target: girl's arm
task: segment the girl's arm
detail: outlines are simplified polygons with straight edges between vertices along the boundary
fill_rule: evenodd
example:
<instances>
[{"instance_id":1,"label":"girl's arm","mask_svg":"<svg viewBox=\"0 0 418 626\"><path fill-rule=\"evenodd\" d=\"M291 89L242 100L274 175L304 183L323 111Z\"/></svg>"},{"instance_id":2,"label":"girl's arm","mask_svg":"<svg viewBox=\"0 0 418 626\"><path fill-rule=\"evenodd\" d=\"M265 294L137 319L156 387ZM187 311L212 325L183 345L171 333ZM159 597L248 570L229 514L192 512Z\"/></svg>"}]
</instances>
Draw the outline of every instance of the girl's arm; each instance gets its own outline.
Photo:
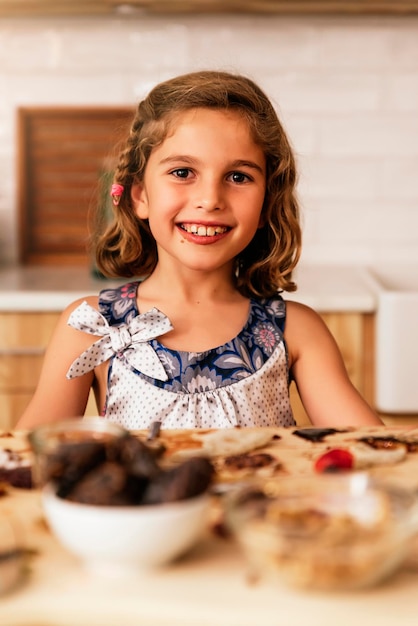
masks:
<instances>
[{"instance_id":1,"label":"girl's arm","mask_svg":"<svg viewBox=\"0 0 418 626\"><path fill-rule=\"evenodd\" d=\"M66 379L66 372L73 361L98 338L79 331L67 325L67 321L71 313L82 301L86 300L97 309L97 298L91 297L72 303L61 315L45 354L41 373L36 390L28 406L16 425L16 429L30 429L40 424L70 418L83 416L86 408L90 390L94 382L95 374L91 372L71 380Z\"/></svg>"},{"instance_id":2,"label":"girl's arm","mask_svg":"<svg viewBox=\"0 0 418 626\"><path fill-rule=\"evenodd\" d=\"M285 337L289 352L289 364L302 402L310 420L315 426L349 426L382 424L382 422L354 387L349 378L339 349L332 335L319 315L310 308L296 302L287 302Z\"/></svg>"}]
</instances>

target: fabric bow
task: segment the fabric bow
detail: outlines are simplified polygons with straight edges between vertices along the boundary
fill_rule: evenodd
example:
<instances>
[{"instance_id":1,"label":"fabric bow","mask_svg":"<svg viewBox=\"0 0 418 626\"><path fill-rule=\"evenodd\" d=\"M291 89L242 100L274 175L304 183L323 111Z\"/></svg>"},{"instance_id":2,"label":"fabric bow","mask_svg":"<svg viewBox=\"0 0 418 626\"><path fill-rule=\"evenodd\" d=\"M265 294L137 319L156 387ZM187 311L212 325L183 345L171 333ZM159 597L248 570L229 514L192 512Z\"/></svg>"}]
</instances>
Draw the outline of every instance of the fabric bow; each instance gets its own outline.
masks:
<instances>
[{"instance_id":1,"label":"fabric bow","mask_svg":"<svg viewBox=\"0 0 418 626\"><path fill-rule=\"evenodd\" d=\"M147 342L173 329L170 320L161 312L155 308L132 319L128 324L124 323L118 326L110 326L105 317L85 301L72 312L67 322L71 327L93 335L102 337L94 343L74 361L65 376L70 379L80 376L93 369L113 356L122 353L131 366L147 376L163 381L168 379L167 373L153 348Z\"/></svg>"}]
</instances>

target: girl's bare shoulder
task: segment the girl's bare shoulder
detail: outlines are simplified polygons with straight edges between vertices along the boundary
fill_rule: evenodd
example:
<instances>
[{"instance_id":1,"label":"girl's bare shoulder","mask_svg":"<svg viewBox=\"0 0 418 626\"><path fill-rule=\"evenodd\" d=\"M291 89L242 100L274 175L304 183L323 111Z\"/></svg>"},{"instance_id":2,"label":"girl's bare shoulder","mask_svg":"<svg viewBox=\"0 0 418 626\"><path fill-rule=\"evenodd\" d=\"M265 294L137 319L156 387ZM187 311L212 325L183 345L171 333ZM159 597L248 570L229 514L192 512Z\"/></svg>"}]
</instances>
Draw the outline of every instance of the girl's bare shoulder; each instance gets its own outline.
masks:
<instances>
[{"instance_id":1,"label":"girl's bare shoulder","mask_svg":"<svg viewBox=\"0 0 418 626\"><path fill-rule=\"evenodd\" d=\"M313 309L308 306L298 302L288 300L287 305L285 332L285 338L287 342L291 356L295 359L302 353L311 348L315 349L319 348L323 349L327 346L332 347L334 340L327 326L321 316Z\"/></svg>"},{"instance_id":2,"label":"girl's bare shoulder","mask_svg":"<svg viewBox=\"0 0 418 626\"><path fill-rule=\"evenodd\" d=\"M79 331L75 331L68 325L68 321L71 314L74 311L83 303L86 302L94 309L98 310L98 296L90 295L73 301L63 310L59 318L56 329L56 334L58 333L62 335L63 333L71 335L74 331L75 332L80 335ZM81 334L86 337L85 333Z\"/></svg>"},{"instance_id":3,"label":"girl's bare shoulder","mask_svg":"<svg viewBox=\"0 0 418 626\"><path fill-rule=\"evenodd\" d=\"M304 324L317 324L322 325L323 323L321 316L312 308L302 303L290 300L286 300L286 325L296 325L301 323Z\"/></svg>"}]
</instances>

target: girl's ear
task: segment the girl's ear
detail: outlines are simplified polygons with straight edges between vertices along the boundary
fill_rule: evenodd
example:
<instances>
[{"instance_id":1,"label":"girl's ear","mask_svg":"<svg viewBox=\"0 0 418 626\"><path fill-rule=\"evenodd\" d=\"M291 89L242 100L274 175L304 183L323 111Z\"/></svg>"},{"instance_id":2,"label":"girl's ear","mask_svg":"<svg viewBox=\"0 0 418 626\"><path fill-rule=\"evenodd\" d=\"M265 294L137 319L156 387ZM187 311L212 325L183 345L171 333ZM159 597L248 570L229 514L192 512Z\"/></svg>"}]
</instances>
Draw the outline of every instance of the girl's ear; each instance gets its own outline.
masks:
<instances>
[{"instance_id":1,"label":"girl's ear","mask_svg":"<svg viewBox=\"0 0 418 626\"><path fill-rule=\"evenodd\" d=\"M141 219L148 219L148 200L147 195L145 189L143 185L139 183L134 183L131 188L131 198L133 206L135 210L136 215Z\"/></svg>"}]
</instances>

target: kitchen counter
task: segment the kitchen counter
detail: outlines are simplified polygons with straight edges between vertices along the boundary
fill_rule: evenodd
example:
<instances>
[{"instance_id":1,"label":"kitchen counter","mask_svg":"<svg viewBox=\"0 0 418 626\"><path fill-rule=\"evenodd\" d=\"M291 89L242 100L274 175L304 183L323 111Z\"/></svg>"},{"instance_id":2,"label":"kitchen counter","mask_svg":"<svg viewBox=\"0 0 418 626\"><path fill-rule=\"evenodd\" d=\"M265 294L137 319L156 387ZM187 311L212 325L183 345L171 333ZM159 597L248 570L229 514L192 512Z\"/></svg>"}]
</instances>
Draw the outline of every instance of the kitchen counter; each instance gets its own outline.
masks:
<instances>
[{"instance_id":1,"label":"kitchen counter","mask_svg":"<svg viewBox=\"0 0 418 626\"><path fill-rule=\"evenodd\" d=\"M96 294L102 289L120 284L127 281L101 279L93 277L86 267L36 267L14 266L0 269L0 312L60 312L73 301L88 295ZM284 294L286 299L298 301L311 307L320 312L346 312L353 311L366 313L375 311L377 299L367 269L356 266L306 265L302 265L294 272L298 288L296 292Z\"/></svg>"},{"instance_id":2,"label":"kitchen counter","mask_svg":"<svg viewBox=\"0 0 418 626\"><path fill-rule=\"evenodd\" d=\"M60 312L74 300L90 295L94 295L107 286L111 287L121 283L122 281L94 278L87 268L74 266L53 267L37 266L13 266L0 269L0 312Z\"/></svg>"}]
</instances>

